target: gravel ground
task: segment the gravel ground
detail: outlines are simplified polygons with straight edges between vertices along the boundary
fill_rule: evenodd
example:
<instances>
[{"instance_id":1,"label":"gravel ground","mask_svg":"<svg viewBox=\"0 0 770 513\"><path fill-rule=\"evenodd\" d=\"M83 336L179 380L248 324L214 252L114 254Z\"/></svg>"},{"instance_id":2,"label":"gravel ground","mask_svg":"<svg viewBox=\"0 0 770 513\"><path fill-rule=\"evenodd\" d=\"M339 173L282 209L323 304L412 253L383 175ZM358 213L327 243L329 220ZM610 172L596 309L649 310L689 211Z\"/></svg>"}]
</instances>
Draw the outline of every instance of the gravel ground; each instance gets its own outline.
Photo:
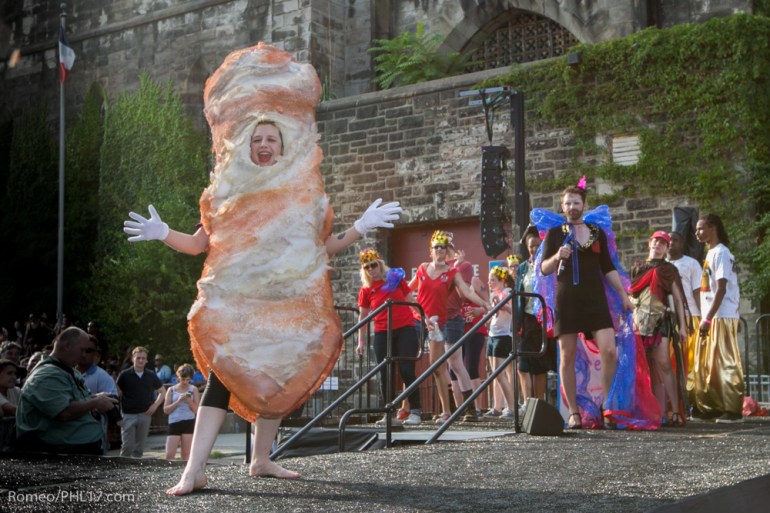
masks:
<instances>
[{"instance_id":1,"label":"gravel ground","mask_svg":"<svg viewBox=\"0 0 770 513\"><path fill-rule=\"evenodd\" d=\"M752 418L740 425L698 424L656 432L590 431L571 432L559 437L536 437L522 433L488 439L420 445L403 445L375 451L320 455L281 460L285 467L302 472L302 480L249 479L243 464L227 461L208 465L209 487L187 497L167 497L163 491L176 482L183 464L152 459L33 457L0 456L0 511L59 512L106 511L113 512L232 512L236 511L334 513L390 512L417 513L440 512L624 512L643 512L672 505L676 501L766 475L764 490L770 490L770 419ZM754 502L768 500L761 509L751 509L752 497L743 497L733 512L770 511L770 498L759 492Z\"/></svg>"}]
</instances>

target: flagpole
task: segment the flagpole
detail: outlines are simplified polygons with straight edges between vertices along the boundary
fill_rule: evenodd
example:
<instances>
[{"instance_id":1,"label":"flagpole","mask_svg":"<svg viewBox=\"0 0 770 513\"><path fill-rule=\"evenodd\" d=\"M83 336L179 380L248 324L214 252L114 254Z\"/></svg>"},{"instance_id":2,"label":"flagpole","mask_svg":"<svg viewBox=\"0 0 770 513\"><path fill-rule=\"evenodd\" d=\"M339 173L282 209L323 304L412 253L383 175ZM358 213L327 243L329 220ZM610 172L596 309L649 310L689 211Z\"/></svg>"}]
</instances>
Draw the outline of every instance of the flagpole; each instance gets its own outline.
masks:
<instances>
[{"instance_id":1,"label":"flagpole","mask_svg":"<svg viewBox=\"0 0 770 513\"><path fill-rule=\"evenodd\" d=\"M65 150L65 98L64 81L60 79L60 98L59 151L59 198L58 221L58 244L57 267L57 301L56 312L57 324L61 326L63 310L63 285L64 263L64 172ZM66 2L60 3L60 30L64 30L66 19Z\"/></svg>"}]
</instances>

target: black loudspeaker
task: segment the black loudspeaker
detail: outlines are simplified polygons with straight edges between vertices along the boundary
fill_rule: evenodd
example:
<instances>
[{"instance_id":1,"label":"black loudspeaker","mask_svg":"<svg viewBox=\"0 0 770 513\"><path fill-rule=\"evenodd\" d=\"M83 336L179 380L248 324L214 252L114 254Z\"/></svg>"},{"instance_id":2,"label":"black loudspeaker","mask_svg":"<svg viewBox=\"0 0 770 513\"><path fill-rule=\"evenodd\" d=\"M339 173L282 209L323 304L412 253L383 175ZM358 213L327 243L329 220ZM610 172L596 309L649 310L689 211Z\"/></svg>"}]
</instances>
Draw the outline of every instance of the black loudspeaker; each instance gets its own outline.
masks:
<instances>
[{"instance_id":1,"label":"black loudspeaker","mask_svg":"<svg viewBox=\"0 0 770 513\"><path fill-rule=\"evenodd\" d=\"M505 146L484 146L482 151L481 196L480 216L481 238L487 256L494 257L509 248L504 224L506 219L505 208L505 194L506 186L503 174L506 168L506 162L509 152Z\"/></svg>"},{"instance_id":2,"label":"black loudspeaker","mask_svg":"<svg viewBox=\"0 0 770 513\"><path fill-rule=\"evenodd\" d=\"M695 236L695 230L699 216L698 210L692 207L674 207L672 215L672 227L671 231L680 233L684 239L684 254L693 258L702 263L704 256L704 247L702 243L698 242Z\"/></svg>"},{"instance_id":3,"label":"black loudspeaker","mask_svg":"<svg viewBox=\"0 0 770 513\"><path fill-rule=\"evenodd\" d=\"M557 409L543 400L539 399L530 398L526 400L525 411L522 428L527 434L538 436L557 436L563 433L564 420Z\"/></svg>"}]
</instances>

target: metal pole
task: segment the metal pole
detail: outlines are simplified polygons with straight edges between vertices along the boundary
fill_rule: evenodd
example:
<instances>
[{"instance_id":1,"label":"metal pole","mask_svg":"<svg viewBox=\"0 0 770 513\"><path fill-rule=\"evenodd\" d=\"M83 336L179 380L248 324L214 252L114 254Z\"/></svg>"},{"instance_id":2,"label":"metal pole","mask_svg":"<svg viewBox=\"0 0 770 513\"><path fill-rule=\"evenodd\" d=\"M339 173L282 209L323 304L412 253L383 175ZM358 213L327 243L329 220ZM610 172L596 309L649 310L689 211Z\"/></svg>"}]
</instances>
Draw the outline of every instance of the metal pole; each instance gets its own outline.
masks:
<instances>
[{"instance_id":1,"label":"metal pole","mask_svg":"<svg viewBox=\"0 0 770 513\"><path fill-rule=\"evenodd\" d=\"M511 120L514 132L514 167L515 185L514 189L515 199L515 222L519 229L519 233L515 240L520 239L527 227L529 214L528 209L528 203L525 188L525 138L524 125L525 121L524 110L524 93L519 91L512 91L510 98Z\"/></svg>"},{"instance_id":2,"label":"metal pole","mask_svg":"<svg viewBox=\"0 0 770 513\"><path fill-rule=\"evenodd\" d=\"M60 133L59 142L59 181L58 236L57 275L57 296L56 317L60 327L63 311L63 288L64 258L64 173L65 151L65 98L64 81L60 81L60 120L59 129ZM64 30L66 19L66 2L60 3L60 18L61 30Z\"/></svg>"}]
</instances>

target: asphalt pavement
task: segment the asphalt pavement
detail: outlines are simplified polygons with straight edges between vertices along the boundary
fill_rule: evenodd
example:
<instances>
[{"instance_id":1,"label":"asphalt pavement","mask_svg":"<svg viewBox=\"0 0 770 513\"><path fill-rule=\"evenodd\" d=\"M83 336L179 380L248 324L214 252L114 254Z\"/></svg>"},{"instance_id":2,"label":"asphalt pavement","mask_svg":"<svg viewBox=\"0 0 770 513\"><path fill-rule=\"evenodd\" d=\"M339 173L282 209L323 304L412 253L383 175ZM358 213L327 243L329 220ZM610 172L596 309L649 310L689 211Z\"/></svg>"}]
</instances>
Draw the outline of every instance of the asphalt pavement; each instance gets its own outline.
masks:
<instances>
[{"instance_id":1,"label":"asphalt pavement","mask_svg":"<svg viewBox=\"0 0 770 513\"><path fill-rule=\"evenodd\" d=\"M179 478L184 463L163 461L164 435L150 437L144 459L136 460L117 457L57 457L0 455L0 511L59 512L232 512L237 511L317 513L405 512L412 513L457 512L514 512L667 513L693 511L701 513L726 512L754 513L770 511L770 418L750 418L740 425L702 423L650 432L588 430L569 432L553 438L511 433L506 425L466 425L449 428L455 439L429 445L400 443L392 448L360 452L333 453L282 459L281 464L302 474L301 480L249 479L243 460L246 440L243 433L220 435L207 468L209 487L185 497L169 497L163 492ZM497 431L496 436L477 438L474 433L487 433ZM428 430L428 424L411 430Z\"/></svg>"}]
</instances>

